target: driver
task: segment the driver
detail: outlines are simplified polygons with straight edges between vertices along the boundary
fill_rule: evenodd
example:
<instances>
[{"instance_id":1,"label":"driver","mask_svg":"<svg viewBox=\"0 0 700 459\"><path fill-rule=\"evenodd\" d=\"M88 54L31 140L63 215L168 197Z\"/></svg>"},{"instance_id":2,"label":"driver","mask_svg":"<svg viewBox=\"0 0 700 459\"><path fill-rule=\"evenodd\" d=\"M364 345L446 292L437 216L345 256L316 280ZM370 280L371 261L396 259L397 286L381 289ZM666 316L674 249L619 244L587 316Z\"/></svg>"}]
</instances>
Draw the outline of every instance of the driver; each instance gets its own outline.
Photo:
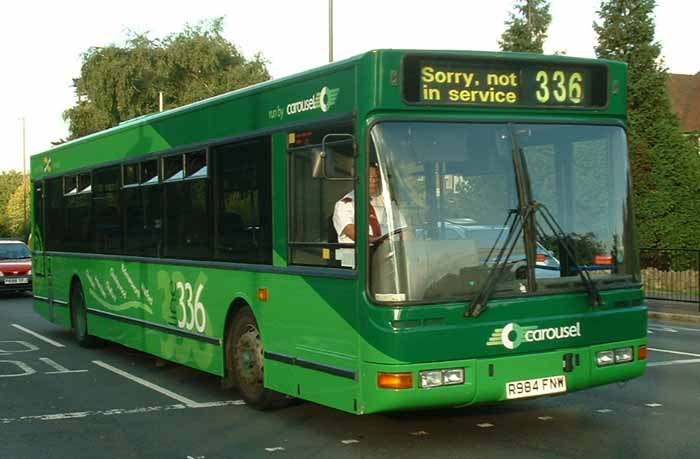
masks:
<instances>
[{"instance_id":1,"label":"driver","mask_svg":"<svg viewBox=\"0 0 700 459\"><path fill-rule=\"evenodd\" d=\"M387 210L385 196L381 192L379 171L376 163L369 166L368 175L370 203L369 208L369 228L370 242L374 241L393 230L407 227L406 221L394 201L390 202L391 207ZM354 222L355 208L355 200L354 191L351 191L336 202L333 215L333 224L338 236L338 243L354 243L356 239L356 230ZM388 221L389 217L393 217L393 225L389 226Z\"/></svg>"}]
</instances>

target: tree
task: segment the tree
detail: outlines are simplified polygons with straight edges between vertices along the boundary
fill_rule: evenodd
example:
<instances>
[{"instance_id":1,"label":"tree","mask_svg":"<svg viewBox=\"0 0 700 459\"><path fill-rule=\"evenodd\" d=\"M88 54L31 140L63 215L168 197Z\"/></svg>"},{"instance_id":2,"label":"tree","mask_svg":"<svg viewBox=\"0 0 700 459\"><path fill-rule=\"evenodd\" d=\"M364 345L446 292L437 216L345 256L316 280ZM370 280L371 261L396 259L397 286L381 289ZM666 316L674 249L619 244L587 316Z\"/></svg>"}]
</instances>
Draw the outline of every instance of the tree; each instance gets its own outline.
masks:
<instances>
[{"instance_id":1,"label":"tree","mask_svg":"<svg viewBox=\"0 0 700 459\"><path fill-rule=\"evenodd\" d=\"M22 182L22 176L21 172L13 171L9 171L7 172L0 172L0 211L6 209L8 202ZM0 218L0 237L5 237L10 236L7 218Z\"/></svg>"},{"instance_id":2,"label":"tree","mask_svg":"<svg viewBox=\"0 0 700 459\"><path fill-rule=\"evenodd\" d=\"M4 208L4 219L6 232L6 236L19 238L25 240L28 235L31 218L30 211L30 196L29 191L30 189L28 176L21 182L11 195Z\"/></svg>"},{"instance_id":3,"label":"tree","mask_svg":"<svg viewBox=\"0 0 700 459\"><path fill-rule=\"evenodd\" d=\"M507 28L503 33L499 42L500 48L504 51L510 51L543 53L543 45L547 35L547 30L551 22L551 16L549 12L549 0L516 0L514 7L516 11L509 14L510 19L505 22Z\"/></svg>"},{"instance_id":4,"label":"tree","mask_svg":"<svg viewBox=\"0 0 700 459\"><path fill-rule=\"evenodd\" d=\"M683 137L677 117L672 110L665 83L667 76L665 67L660 59L661 45L654 41L655 27L653 12L655 7L655 0L604 0L598 13L603 22L592 24L598 36L597 55L602 58L626 61L629 70L628 103L629 128L628 133L635 211L642 246L659 247L673 247L696 246L700 243L700 208L697 197L700 193L700 159L688 140Z\"/></svg>"},{"instance_id":5,"label":"tree","mask_svg":"<svg viewBox=\"0 0 700 459\"><path fill-rule=\"evenodd\" d=\"M157 111L159 103L159 92L163 92L165 108L173 108L266 80L270 78L264 57L258 53L248 61L236 47L222 36L223 17L192 26L187 25L183 31L158 40L151 39L145 34L131 34L124 46L91 47L83 55L83 62L80 75L74 82L78 103L64 112L64 119L69 122L70 140L117 125L123 121Z\"/></svg>"}]
</instances>

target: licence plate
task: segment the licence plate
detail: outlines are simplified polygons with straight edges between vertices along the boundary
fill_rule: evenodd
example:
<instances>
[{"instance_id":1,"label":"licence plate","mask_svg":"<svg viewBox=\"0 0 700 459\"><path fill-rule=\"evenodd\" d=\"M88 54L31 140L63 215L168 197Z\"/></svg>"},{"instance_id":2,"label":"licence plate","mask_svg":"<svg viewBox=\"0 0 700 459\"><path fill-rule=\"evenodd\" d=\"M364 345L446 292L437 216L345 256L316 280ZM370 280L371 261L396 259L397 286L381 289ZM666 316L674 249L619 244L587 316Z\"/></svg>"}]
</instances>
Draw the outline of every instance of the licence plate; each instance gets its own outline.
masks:
<instances>
[{"instance_id":1,"label":"licence plate","mask_svg":"<svg viewBox=\"0 0 700 459\"><path fill-rule=\"evenodd\" d=\"M513 399L538 396L566 392L566 378L562 375L549 377L526 380L507 382L505 386L506 389L507 399Z\"/></svg>"},{"instance_id":2,"label":"licence plate","mask_svg":"<svg viewBox=\"0 0 700 459\"><path fill-rule=\"evenodd\" d=\"M24 284L28 283L28 278L6 278L5 280L5 284Z\"/></svg>"}]
</instances>

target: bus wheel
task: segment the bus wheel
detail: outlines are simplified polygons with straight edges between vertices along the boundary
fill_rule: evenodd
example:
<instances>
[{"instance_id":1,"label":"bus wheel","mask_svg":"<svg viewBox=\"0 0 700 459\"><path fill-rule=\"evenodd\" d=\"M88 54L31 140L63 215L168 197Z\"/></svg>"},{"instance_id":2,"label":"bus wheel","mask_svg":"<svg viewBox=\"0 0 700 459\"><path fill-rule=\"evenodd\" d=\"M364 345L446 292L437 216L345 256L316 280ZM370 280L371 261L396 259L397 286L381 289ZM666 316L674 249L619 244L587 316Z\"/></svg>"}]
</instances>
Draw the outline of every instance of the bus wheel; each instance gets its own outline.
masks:
<instances>
[{"instance_id":1,"label":"bus wheel","mask_svg":"<svg viewBox=\"0 0 700 459\"><path fill-rule=\"evenodd\" d=\"M80 282L76 282L71 291L70 304L70 308L73 331L74 336L78 344L82 347L93 347L97 344L97 340L95 337L88 335L87 319L87 315L83 290Z\"/></svg>"},{"instance_id":2,"label":"bus wheel","mask_svg":"<svg viewBox=\"0 0 700 459\"><path fill-rule=\"evenodd\" d=\"M258 325L252 312L249 307L243 307L236 316L231 334L231 339L226 340L226 349L227 367L232 368L236 384L242 397L248 405L260 410L278 408L286 404L286 399L284 395L264 387L264 366L263 347Z\"/></svg>"}]
</instances>

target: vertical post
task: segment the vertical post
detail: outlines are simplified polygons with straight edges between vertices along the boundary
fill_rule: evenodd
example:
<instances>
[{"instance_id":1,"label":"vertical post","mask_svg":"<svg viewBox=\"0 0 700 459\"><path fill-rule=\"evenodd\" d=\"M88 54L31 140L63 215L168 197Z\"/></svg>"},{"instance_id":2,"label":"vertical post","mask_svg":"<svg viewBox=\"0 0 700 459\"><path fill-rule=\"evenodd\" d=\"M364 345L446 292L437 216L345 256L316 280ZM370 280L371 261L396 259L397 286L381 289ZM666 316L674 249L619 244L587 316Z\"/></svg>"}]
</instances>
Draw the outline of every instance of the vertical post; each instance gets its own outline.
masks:
<instances>
[{"instance_id":1,"label":"vertical post","mask_svg":"<svg viewBox=\"0 0 700 459\"><path fill-rule=\"evenodd\" d=\"M24 235L23 239L26 240L28 235L26 234L27 228L27 204L26 200L27 196L26 183L26 119L23 115L21 118L22 122L22 181L21 181L23 201L23 227Z\"/></svg>"},{"instance_id":2,"label":"vertical post","mask_svg":"<svg viewBox=\"0 0 700 459\"><path fill-rule=\"evenodd\" d=\"M700 250L696 250L696 264L697 280L698 284L697 285L698 305L698 309L700 312Z\"/></svg>"},{"instance_id":3,"label":"vertical post","mask_svg":"<svg viewBox=\"0 0 700 459\"><path fill-rule=\"evenodd\" d=\"M333 61L333 0L329 0L329 63Z\"/></svg>"},{"instance_id":4,"label":"vertical post","mask_svg":"<svg viewBox=\"0 0 700 459\"><path fill-rule=\"evenodd\" d=\"M163 112L163 92L161 91L159 91L159 112Z\"/></svg>"}]
</instances>

